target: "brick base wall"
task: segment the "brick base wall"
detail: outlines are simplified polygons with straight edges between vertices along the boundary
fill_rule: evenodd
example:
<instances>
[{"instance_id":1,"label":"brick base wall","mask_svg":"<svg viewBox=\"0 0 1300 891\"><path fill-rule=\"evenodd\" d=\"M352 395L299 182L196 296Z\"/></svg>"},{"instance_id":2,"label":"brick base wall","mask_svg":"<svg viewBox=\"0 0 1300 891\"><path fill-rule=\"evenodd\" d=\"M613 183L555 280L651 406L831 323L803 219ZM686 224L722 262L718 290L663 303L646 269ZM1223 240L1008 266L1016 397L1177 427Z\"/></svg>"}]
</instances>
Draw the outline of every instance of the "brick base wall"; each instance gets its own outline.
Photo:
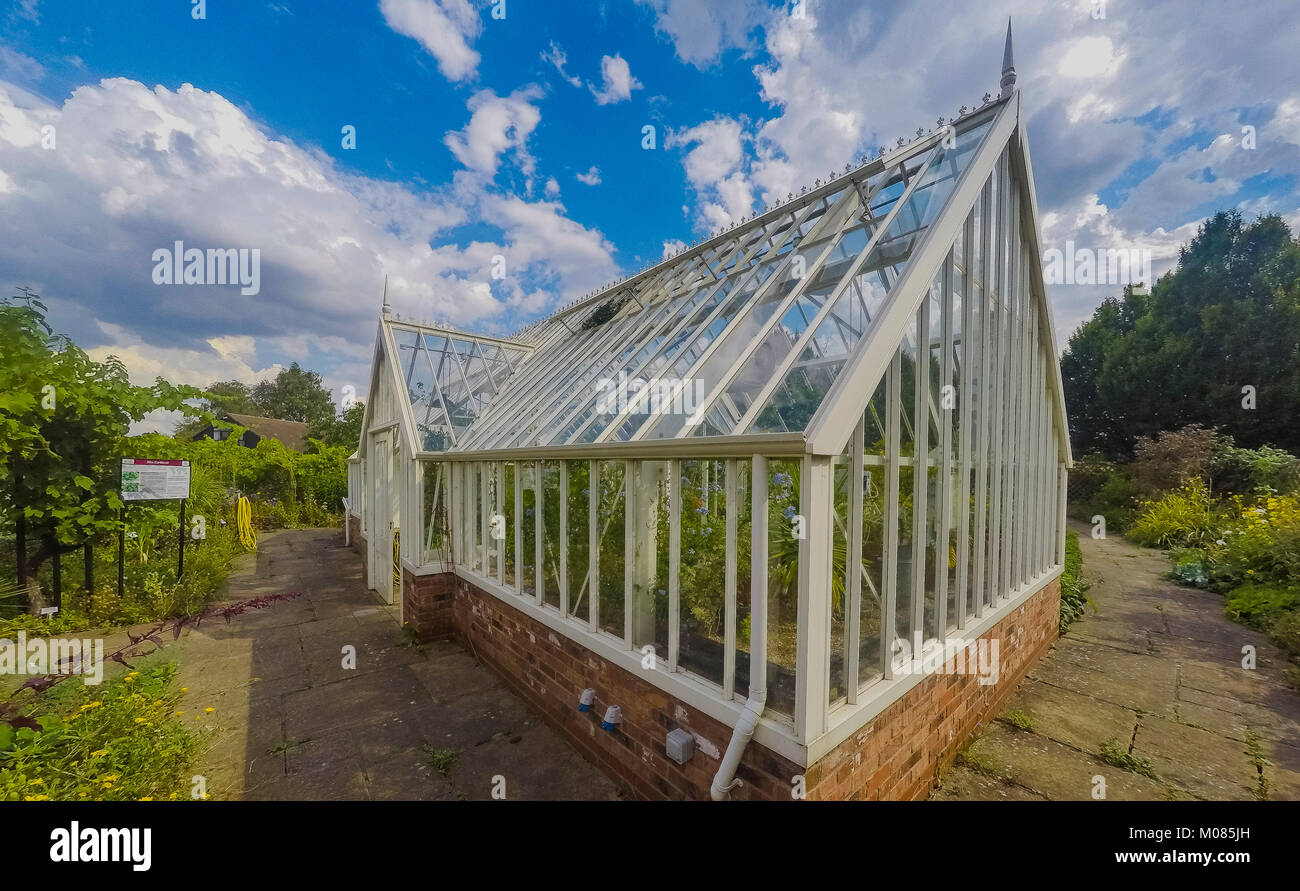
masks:
<instances>
[{"instance_id":1,"label":"brick base wall","mask_svg":"<svg viewBox=\"0 0 1300 891\"><path fill-rule=\"evenodd\" d=\"M455 636L454 619L452 605L456 577L454 573L448 572L417 576L403 568L402 579L403 617L404 623L412 628L421 641L451 638Z\"/></svg>"},{"instance_id":2,"label":"brick base wall","mask_svg":"<svg viewBox=\"0 0 1300 891\"><path fill-rule=\"evenodd\" d=\"M976 674L933 674L923 680L808 769L806 779L808 798L827 800L910 800L926 798L940 772L950 765L967 739L1000 712L1026 674L1057 638L1059 623L1059 579L1055 579L981 637L999 640L999 672L995 684L981 685Z\"/></svg>"},{"instance_id":3,"label":"brick base wall","mask_svg":"<svg viewBox=\"0 0 1300 891\"><path fill-rule=\"evenodd\" d=\"M505 602L452 573L416 577L404 571L403 594L406 619L423 639L452 637L489 667L591 760L642 799L706 799L733 729L670 695L642 677L604 659ZM937 674L926 678L807 769L751 740L736 774L743 784L732 792L736 800L791 800L793 777L803 774L809 799L923 799L969 735L997 714L1026 673L1057 637L1060 583L1053 581L983 636L999 639L999 675L996 685L980 685L975 675ZM666 758L665 736L680 726L695 737L695 756L682 766ZM619 705L623 722L614 733L599 729L608 705ZM589 712L577 711L582 689L594 688L596 700Z\"/></svg>"}]
</instances>

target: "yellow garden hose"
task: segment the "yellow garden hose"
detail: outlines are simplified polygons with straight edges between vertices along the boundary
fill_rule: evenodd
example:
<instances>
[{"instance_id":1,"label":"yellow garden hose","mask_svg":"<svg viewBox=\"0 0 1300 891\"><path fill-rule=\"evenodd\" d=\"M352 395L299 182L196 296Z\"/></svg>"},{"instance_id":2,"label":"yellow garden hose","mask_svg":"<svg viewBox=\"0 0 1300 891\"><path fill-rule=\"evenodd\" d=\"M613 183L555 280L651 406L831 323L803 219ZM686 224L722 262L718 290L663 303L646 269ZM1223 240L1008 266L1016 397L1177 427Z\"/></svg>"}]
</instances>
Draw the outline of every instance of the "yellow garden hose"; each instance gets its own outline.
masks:
<instances>
[{"instance_id":1,"label":"yellow garden hose","mask_svg":"<svg viewBox=\"0 0 1300 891\"><path fill-rule=\"evenodd\" d=\"M393 534L393 577L394 585L399 591L402 583L401 575L400 556L400 530L394 527Z\"/></svg>"},{"instance_id":2,"label":"yellow garden hose","mask_svg":"<svg viewBox=\"0 0 1300 891\"><path fill-rule=\"evenodd\" d=\"M240 541L245 550L253 551L257 549L257 537L252 524L250 503L246 497L242 496L237 500L237 528Z\"/></svg>"}]
</instances>

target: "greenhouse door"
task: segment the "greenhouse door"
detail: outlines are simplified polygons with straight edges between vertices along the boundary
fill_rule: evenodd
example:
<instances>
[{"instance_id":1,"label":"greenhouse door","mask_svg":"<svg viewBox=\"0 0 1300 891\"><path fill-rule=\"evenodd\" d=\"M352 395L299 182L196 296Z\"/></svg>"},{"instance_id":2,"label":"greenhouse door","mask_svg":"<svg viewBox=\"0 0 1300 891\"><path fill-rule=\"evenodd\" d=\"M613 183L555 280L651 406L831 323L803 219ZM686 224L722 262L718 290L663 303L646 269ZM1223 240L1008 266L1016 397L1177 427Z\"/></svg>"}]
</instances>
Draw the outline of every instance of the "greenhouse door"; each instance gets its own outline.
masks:
<instances>
[{"instance_id":1,"label":"greenhouse door","mask_svg":"<svg viewBox=\"0 0 1300 891\"><path fill-rule=\"evenodd\" d=\"M372 469L370 504L372 508L368 546L369 587L375 590L388 603L393 603L393 511L391 491L391 464L392 454L388 434L372 435L369 451L369 465Z\"/></svg>"}]
</instances>

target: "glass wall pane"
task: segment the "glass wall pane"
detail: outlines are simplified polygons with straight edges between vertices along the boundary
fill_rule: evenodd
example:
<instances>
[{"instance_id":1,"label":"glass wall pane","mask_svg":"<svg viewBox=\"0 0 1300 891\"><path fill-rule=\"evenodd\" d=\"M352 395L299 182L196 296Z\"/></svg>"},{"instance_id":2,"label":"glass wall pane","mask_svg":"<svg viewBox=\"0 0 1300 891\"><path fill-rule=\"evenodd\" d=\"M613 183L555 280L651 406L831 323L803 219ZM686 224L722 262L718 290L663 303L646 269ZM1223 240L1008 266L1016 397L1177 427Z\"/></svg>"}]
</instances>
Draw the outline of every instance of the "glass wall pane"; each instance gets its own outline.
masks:
<instances>
[{"instance_id":1,"label":"glass wall pane","mask_svg":"<svg viewBox=\"0 0 1300 891\"><path fill-rule=\"evenodd\" d=\"M894 625L897 637L912 646L912 601L915 557L913 535L913 501L915 485L915 437L913 428L916 406L916 344L918 340L918 320L914 316L900 346L901 362L900 386L898 512L896 571L895 581L896 593Z\"/></svg>"},{"instance_id":2,"label":"glass wall pane","mask_svg":"<svg viewBox=\"0 0 1300 891\"><path fill-rule=\"evenodd\" d=\"M962 531L963 518L968 516L968 495L962 475L961 458L966 433L964 421L969 410L966 404L968 395L962 385L966 353L963 325L965 309L964 292L965 284L964 271L958 261L961 255L955 245L953 254L951 300L948 309L951 334L950 378L946 381L951 387L952 399L946 403L946 410L951 427L950 434L948 490L948 535L946 545L948 556L947 603L946 607L947 631L956 629L958 622L958 603L963 595L959 590L958 559L965 547ZM964 244L964 234L957 237L957 245Z\"/></svg>"},{"instance_id":3,"label":"glass wall pane","mask_svg":"<svg viewBox=\"0 0 1300 891\"><path fill-rule=\"evenodd\" d=\"M503 529L505 537L503 541L504 549L504 584L509 587L515 587L516 581L515 562L516 558L515 541L515 462L506 462L503 466L503 495L501 503L504 520Z\"/></svg>"},{"instance_id":4,"label":"glass wall pane","mask_svg":"<svg viewBox=\"0 0 1300 891\"><path fill-rule=\"evenodd\" d=\"M589 616L590 592L589 525L589 461L568 461L567 568L568 603L570 615L585 620Z\"/></svg>"},{"instance_id":5,"label":"glass wall pane","mask_svg":"<svg viewBox=\"0 0 1300 891\"><path fill-rule=\"evenodd\" d=\"M833 487L831 599L828 702L833 704L847 695L845 676L846 672L848 639L846 619L848 601L849 571L859 571L858 567L848 567L850 516L849 505L852 498L852 450L855 443L851 437L844 453L835 458L832 468L832 481Z\"/></svg>"},{"instance_id":6,"label":"glass wall pane","mask_svg":"<svg viewBox=\"0 0 1300 891\"><path fill-rule=\"evenodd\" d=\"M450 562L449 543L449 528L447 512L447 469L445 464L437 462L425 462L423 466L423 506L424 516L423 543L423 563Z\"/></svg>"},{"instance_id":7,"label":"glass wall pane","mask_svg":"<svg viewBox=\"0 0 1300 891\"><path fill-rule=\"evenodd\" d=\"M750 661L750 609L752 593L751 583L752 515L752 460L745 459L735 461L736 480L735 509L736 513L736 540L733 545L737 556L736 611L734 695L745 699L749 695Z\"/></svg>"},{"instance_id":8,"label":"glass wall pane","mask_svg":"<svg viewBox=\"0 0 1300 891\"><path fill-rule=\"evenodd\" d=\"M537 471L536 462L520 462L520 488L522 497L521 528L517 559L519 568L521 593L526 596L535 596L537 583L536 560L536 525L535 520L536 506Z\"/></svg>"},{"instance_id":9,"label":"glass wall pane","mask_svg":"<svg viewBox=\"0 0 1300 891\"><path fill-rule=\"evenodd\" d=\"M864 430L863 505L859 633L858 684L864 684L881 676L882 663L885 525L887 487L886 482L886 405L887 383L883 376L864 414Z\"/></svg>"},{"instance_id":10,"label":"glass wall pane","mask_svg":"<svg viewBox=\"0 0 1300 891\"><path fill-rule=\"evenodd\" d=\"M646 646L651 646L657 659L667 660L669 655L669 611L671 518L673 508L671 466L669 461L642 461L635 464L637 475L634 504L636 522L636 552L631 597L633 646L643 652Z\"/></svg>"},{"instance_id":11,"label":"glass wall pane","mask_svg":"<svg viewBox=\"0 0 1300 891\"><path fill-rule=\"evenodd\" d=\"M559 483L559 462L555 461L541 462L541 499L543 518L543 602L558 609L560 605L560 582L559 563L561 555L560 518L561 501Z\"/></svg>"},{"instance_id":12,"label":"glass wall pane","mask_svg":"<svg viewBox=\"0 0 1300 891\"><path fill-rule=\"evenodd\" d=\"M943 388L946 382L942 375L943 275L942 269L932 283L929 291L928 334L925 352L928 364L925 374L925 384L928 395L924 410L927 423L925 487L926 514L924 564L925 579L924 640L941 638L938 622L937 600L938 580L935 573L940 565L939 547L947 542L940 542L942 519L940 508L940 490L943 453L942 426L948 414L943 407Z\"/></svg>"},{"instance_id":13,"label":"glass wall pane","mask_svg":"<svg viewBox=\"0 0 1300 891\"><path fill-rule=\"evenodd\" d=\"M717 460L688 460L681 462L680 503L680 614L678 666L720 685L723 681L726 548L725 462Z\"/></svg>"},{"instance_id":14,"label":"glass wall pane","mask_svg":"<svg viewBox=\"0 0 1300 891\"><path fill-rule=\"evenodd\" d=\"M767 709L789 716L794 714L796 687L799 542L795 532L800 506L800 460L771 459L768 463L768 570Z\"/></svg>"},{"instance_id":15,"label":"glass wall pane","mask_svg":"<svg viewBox=\"0 0 1300 891\"><path fill-rule=\"evenodd\" d=\"M623 461L601 461L599 474L600 490L600 505L597 518L599 538L598 545L599 571L598 575L599 613L600 628L623 640L624 634L625 550L625 474Z\"/></svg>"}]
</instances>

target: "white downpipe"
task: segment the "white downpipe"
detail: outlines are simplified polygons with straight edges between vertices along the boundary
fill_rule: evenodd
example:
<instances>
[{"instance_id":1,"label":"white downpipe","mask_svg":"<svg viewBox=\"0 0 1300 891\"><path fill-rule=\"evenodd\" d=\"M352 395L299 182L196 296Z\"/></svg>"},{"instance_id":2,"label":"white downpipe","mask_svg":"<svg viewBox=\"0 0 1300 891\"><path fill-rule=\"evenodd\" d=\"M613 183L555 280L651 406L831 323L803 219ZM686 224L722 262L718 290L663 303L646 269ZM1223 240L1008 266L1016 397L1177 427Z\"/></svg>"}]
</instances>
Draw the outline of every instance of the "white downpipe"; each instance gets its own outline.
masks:
<instances>
[{"instance_id":1,"label":"white downpipe","mask_svg":"<svg viewBox=\"0 0 1300 891\"><path fill-rule=\"evenodd\" d=\"M757 455L753 459L751 478L751 535L750 692L711 786L711 798L716 801L730 800L732 789L740 783L735 776L745 749L752 738L766 704L767 573L768 555L766 526L768 490L767 459Z\"/></svg>"}]
</instances>

